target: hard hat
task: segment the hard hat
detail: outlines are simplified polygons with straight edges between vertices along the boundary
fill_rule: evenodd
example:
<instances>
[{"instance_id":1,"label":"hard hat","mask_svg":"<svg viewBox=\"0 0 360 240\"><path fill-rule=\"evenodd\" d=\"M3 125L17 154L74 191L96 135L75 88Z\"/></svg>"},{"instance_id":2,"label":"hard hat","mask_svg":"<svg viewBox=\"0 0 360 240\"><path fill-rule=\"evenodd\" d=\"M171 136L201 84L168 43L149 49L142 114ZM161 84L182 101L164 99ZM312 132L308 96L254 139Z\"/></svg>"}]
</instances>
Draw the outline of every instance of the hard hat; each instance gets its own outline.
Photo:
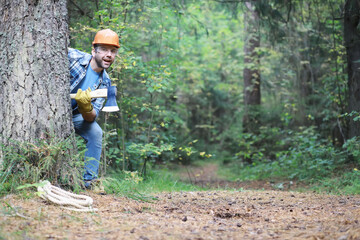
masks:
<instances>
[{"instance_id":1,"label":"hard hat","mask_svg":"<svg viewBox=\"0 0 360 240\"><path fill-rule=\"evenodd\" d=\"M119 48L120 47L119 42L119 38L117 34L113 31L109 29L103 29L105 30L101 30L96 33L94 40L92 44L103 44L115 46Z\"/></svg>"}]
</instances>

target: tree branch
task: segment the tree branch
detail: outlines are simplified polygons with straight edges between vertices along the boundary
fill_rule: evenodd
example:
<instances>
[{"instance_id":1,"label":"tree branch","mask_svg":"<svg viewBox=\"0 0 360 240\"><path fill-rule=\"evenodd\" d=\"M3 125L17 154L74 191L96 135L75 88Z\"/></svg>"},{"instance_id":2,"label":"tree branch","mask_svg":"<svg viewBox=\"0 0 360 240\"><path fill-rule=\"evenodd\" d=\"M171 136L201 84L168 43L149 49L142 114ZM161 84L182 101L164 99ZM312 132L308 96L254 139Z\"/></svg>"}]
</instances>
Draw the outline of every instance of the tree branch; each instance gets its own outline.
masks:
<instances>
[{"instance_id":1,"label":"tree branch","mask_svg":"<svg viewBox=\"0 0 360 240\"><path fill-rule=\"evenodd\" d=\"M80 14L89 18L92 19L92 17L87 13L79 6L72 0L70 0L68 1L72 4L79 10Z\"/></svg>"},{"instance_id":2,"label":"tree branch","mask_svg":"<svg viewBox=\"0 0 360 240\"><path fill-rule=\"evenodd\" d=\"M287 18L286 23L288 23L290 19L290 15L292 8L292 1L290 0L289 7L287 15Z\"/></svg>"}]
</instances>

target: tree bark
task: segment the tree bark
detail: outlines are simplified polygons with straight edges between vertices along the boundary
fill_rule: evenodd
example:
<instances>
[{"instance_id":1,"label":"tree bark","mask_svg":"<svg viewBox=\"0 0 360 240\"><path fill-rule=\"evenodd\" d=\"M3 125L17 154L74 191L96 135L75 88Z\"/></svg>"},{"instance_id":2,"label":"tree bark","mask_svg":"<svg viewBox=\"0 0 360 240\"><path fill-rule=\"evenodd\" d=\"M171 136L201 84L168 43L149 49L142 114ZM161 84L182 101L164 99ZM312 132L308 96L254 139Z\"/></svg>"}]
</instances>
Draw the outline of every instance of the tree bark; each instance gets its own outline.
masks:
<instances>
[{"instance_id":1,"label":"tree bark","mask_svg":"<svg viewBox=\"0 0 360 240\"><path fill-rule=\"evenodd\" d=\"M259 67L260 63L260 59L256 50L260 46L259 27L259 16L256 10L254 5L250 2L245 2L248 10L245 14L245 29L246 37L244 45L244 59L245 67L243 71L244 85L244 100L245 108L243 120L243 128L244 132L254 132L258 125L257 108L261 103L261 98L260 85L261 81Z\"/></svg>"},{"instance_id":2,"label":"tree bark","mask_svg":"<svg viewBox=\"0 0 360 240\"><path fill-rule=\"evenodd\" d=\"M344 33L345 45L347 54L348 72L348 78L349 100L348 111L350 112L355 111L360 114L360 33L359 29L360 25L360 4L359 0L347 0L345 4L344 29ZM349 130L348 137L351 138L355 136L360 136L360 122L353 120L354 116L350 118L349 125Z\"/></svg>"},{"instance_id":3,"label":"tree bark","mask_svg":"<svg viewBox=\"0 0 360 240\"><path fill-rule=\"evenodd\" d=\"M66 0L0 0L0 15L1 19L0 30L0 57L1 61L0 70L0 132L1 142L6 143L10 139L19 141L34 142L39 139L45 139L50 136L63 139L69 136L73 131L69 93L69 78L67 54L67 46L68 32Z\"/></svg>"}]
</instances>

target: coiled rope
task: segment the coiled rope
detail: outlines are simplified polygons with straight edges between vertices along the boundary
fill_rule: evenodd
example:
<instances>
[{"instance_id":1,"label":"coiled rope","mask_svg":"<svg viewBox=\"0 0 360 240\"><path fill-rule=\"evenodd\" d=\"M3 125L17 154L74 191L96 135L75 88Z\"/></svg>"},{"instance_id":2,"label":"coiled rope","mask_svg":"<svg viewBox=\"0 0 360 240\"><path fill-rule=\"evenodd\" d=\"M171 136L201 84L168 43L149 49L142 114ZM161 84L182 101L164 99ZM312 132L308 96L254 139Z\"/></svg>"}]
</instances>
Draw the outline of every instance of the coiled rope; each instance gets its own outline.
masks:
<instances>
[{"instance_id":1,"label":"coiled rope","mask_svg":"<svg viewBox=\"0 0 360 240\"><path fill-rule=\"evenodd\" d=\"M41 182L40 186L37 187L38 192L40 193L40 197L46 200L56 204L60 205L61 208L74 211L83 212L91 212L99 210L92 207L93 200L90 196L80 195L65 191L60 188L53 186L50 182L46 180Z\"/></svg>"}]
</instances>

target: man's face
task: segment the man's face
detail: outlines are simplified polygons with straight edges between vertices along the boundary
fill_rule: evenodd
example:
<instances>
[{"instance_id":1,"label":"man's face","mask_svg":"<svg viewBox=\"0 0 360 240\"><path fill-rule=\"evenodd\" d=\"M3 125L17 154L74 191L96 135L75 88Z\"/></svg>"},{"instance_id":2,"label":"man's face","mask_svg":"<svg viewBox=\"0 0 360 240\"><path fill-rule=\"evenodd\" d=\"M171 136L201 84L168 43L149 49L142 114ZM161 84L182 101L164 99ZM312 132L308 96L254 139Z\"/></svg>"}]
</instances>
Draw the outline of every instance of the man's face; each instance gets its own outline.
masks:
<instances>
[{"instance_id":1,"label":"man's face","mask_svg":"<svg viewBox=\"0 0 360 240\"><path fill-rule=\"evenodd\" d=\"M94 59L97 66L98 67L104 69L108 69L114 61L115 59L115 57L118 51L118 48L114 46L108 45L99 45L96 47L97 48L92 50L92 55Z\"/></svg>"}]
</instances>

